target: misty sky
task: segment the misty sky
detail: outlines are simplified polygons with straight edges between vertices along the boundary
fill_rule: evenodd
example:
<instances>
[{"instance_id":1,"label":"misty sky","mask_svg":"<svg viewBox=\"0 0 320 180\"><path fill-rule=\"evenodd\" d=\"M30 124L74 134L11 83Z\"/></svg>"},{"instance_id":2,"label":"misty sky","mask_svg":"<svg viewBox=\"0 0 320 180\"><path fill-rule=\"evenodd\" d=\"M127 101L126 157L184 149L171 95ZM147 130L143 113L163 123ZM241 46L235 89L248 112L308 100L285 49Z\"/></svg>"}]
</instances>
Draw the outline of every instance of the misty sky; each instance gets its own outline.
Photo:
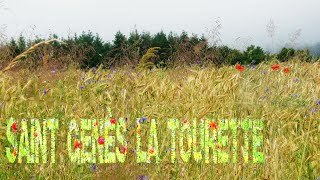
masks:
<instances>
[{"instance_id":1,"label":"misty sky","mask_svg":"<svg viewBox=\"0 0 320 180\"><path fill-rule=\"evenodd\" d=\"M289 34L301 29L301 35L297 42L300 44L311 44L320 41L319 31L320 25L320 0L183 0L158 0L160 1L148 0L36 0L2 0L2 5L8 10L0 9L0 24L6 24L6 33L9 37L18 35L22 33L27 36L32 37L39 35L46 38L50 33L56 33L59 35L66 36L71 33L79 33L84 30L90 30L95 33L99 33L104 39L109 41L113 39L114 34L119 30L126 34L136 28L140 31L148 31L152 33L162 30L166 32L173 31L179 33L184 30L190 33L203 34L208 34L206 29L215 25L214 21L219 17L222 25L221 34L222 43L235 46L246 42L270 48L271 42L266 31L266 25L272 18L277 26L276 37L276 43L283 44L289 41ZM240 36L241 41L234 41Z\"/></svg>"}]
</instances>

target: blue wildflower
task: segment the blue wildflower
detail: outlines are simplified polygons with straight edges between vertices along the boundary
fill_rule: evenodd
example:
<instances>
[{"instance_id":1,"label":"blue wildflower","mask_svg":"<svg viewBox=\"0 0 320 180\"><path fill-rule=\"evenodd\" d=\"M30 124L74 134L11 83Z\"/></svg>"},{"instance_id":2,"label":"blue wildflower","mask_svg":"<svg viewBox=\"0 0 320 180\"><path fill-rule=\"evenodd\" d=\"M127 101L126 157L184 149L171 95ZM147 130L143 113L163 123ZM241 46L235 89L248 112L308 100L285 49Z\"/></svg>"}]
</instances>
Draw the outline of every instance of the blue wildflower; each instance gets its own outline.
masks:
<instances>
[{"instance_id":1,"label":"blue wildflower","mask_svg":"<svg viewBox=\"0 0 320 180\"><path fill-rule=\"evenodd\" d=\"M145 118L144 116L142 119L143 122L147 120L146 116Z\"/></svg>"}]
</instances>

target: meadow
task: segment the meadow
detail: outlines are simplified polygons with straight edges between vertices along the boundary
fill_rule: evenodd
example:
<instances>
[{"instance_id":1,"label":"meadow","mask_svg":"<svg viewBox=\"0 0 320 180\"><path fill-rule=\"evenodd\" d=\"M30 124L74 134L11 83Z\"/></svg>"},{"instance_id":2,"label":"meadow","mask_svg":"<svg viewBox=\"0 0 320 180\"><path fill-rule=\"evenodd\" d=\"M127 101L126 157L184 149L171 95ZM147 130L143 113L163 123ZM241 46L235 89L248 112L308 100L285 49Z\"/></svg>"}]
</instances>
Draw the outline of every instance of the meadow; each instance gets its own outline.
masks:
<instances>
[{"instance_id":1,"label":"meadow","mask_svg":"<svg viewBox=\"0 0 320 180\"><path fill-rule=\"evenodd\" d=\"M320 62L311 63L296 61L281 62L265 62L253 67L245 67L244 71L237 69L233 66L224 66L220 68L209 66L203 68L196 66L165 69L139 69L125 68L105 69L99 68L86 71L71 67L65 70L57 70L45 69L35 71L23 70L0 72L0 109L1 115L0 138L0 179L153 179L317 179L320 175ZM263 131L264 141L264 163L259 164L239 162L222 164L195 162L183 163L179 155L176 163L170 163L170 133L167 128L167 118L176 118L180 120L203 119L217 116L226 119L236 118L263 119L266 123ZM84 117L89 119L106 117L110 106L114 118L127 117L129 126L127 134L128 146L127 160L123 163L105 164L79 164L70 163L68 156L66 140L68 129L68 125L71 119L79 120ZM5 147L10 147L6 136L7 122L10 117L17 119L28 118L54 118L59 119L59 129L56 136L56 164L27 164L25 158L22 164L16 163L10 164L6 158ZM147 130L141 133L142 144L147 144L148 124L151 118L157 119L159 147L162 159L160 163L136 163L135 150L136 132L134 127L137 117L147 117L146 123L141 125ZM279 63L280 68L271 68L275 63Z\"/></svg>"}]
</instances>

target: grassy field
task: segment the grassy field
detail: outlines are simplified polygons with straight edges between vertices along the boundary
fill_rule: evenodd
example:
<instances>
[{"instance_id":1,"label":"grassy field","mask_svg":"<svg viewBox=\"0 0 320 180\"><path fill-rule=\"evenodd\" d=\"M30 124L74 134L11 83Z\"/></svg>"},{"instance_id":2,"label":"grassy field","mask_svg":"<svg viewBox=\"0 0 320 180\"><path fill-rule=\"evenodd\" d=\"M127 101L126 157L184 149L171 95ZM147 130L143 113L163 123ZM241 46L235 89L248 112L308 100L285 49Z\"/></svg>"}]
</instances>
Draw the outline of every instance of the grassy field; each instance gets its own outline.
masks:
<instances>
[{"instance_id":1,"label":"grassy field","mask_svg":"<svg viewBox=\"0 0 320 180\"><path fill-rule=\"evenodd\" d=\"M86 72L79 70L71 69L64 71L58 71L44 70L33 73L21 70L14 72L8 72L0 74L0 110L1 114L0 147L0 179L132 179L189 179L240 179L315 179L320 176L320 63L312 64L297 62L280 63L281 70L273 70L270 64L264 64L251 68L246 68L244 72L239 72L232 66L218 69L211 67L201 68L197 67L179 68L164 70L141 71L128 69L104 70L99 69ZM213 114L226 119L236 118L265 119L264 140L265 163L261 164L245 163L241 162L222 164L189 162L183 163L177 152L178 162L170 164L170 133L167 128L167 118L190 119L194 118L205 119ZM107 107L111 107L114 118L127 117L129 129L127 133L128 147L127 159L124 163L106 164L75 164L69 162L66 141L69 121L74 118L78 121L82 118L100 118L107 117ZM11 116L19 120L23 118L59 118L59 128L56 139L56 164L27 164L25 158L22 164L9 164L5 152L5 147L10 147L6 135L7 121ZM141 134L143 145L147 145L148 124L151 117L157 119L158 138L161 155L161 163L137 164L134 151L136 132L134 126L137 117L148 117L147 122L141 126L145 131ZM283 73L283 67L289 67L290 73Z\"/></svg>"}]
</instances>

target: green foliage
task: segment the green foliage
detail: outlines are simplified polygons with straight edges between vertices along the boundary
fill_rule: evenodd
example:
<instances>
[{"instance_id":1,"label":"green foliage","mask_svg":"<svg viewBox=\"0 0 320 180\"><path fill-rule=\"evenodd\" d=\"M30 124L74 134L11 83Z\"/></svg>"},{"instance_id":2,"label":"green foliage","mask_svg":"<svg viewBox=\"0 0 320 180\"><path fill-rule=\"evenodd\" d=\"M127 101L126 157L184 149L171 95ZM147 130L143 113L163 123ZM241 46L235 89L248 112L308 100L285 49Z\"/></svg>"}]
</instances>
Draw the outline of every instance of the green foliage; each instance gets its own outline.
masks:
<instances>
[{"instance_id":1,"label":"green foliage","mask_svg":"<svg viewBox=\"0 0 320 180\"><path fill-rule=\"evenodd\" d=\"M166 35L162 30L161 32L157 33L152 39L152 44L151 42L152 47L157 47L161 48L159 50L160 57L159 60L158 60L154 63L158 65L163 63L165 64L169 56L170 49L169 42Z\"/></svg>"},{"instance_id":2,"label":"green foliage","mask_svg":"<svg viewBox=\"0 0 320 180\"><path fill-rule=\"evenodd\" d=\"M234 49L232 49L227 46L223 46L218 48L219 56L222 60L220 60L224 63L222 64L229 65L229 64L233 65L237 63L239 63L243 64L244 60L245 62L245 57L243 53L241 51Z\"/></svg>"},{"instance_id":3,"label":"green foliage","mask_svg":"<svg viewBox=\"0 0 320 180\"><path fill-rule=\"evenodd\" d=\"M125 35L118 31L115 35L115 36L111 50L110 55L110 57L115 59L116 61L120 61L123 57L124 59L126 49L127 47L128 41Z\"/></svg>"},{"instance_id":4,"label":"green foliage","mask_svg":"<svg viewBox=\"0 0 320 180\"><path fill-rule=\"evenodd\" d=\"M288 61L289 59L294 57L295 51L293 48L286 48L284 47L279 53L277 57L281 62Z\"/></svg>"},{"instance_id":5,"label":"green foliage","mask_svg":"<svg viewBox=\"0 0 320 180\"><path fill-rule=\"evenodd\" d=\"M263 61L266 57L266 56L262 48L258 46L257 47L253 45L252 45L248 47L244 53L245 58L243 62L241 63L244 64L258 64Z\"/></svg>"},{"instance_id":6,"label":"green foliage","mask_svg":"<svg viewBox=\"0 0 320 180\"><path fill-rule=\"evenodd\" d=\"M26 39L25 39L21 34L17 40L11 39L7 46L8 46L10 51L10 55L13 57L15 57L22 53L28 48L27 45Z\"/></svg>"},{"instance_id":7,"label":"green foliage","mask_svg":"<svg viewBox=\"0 0 320 180\"><path fill-rule=\"evenodd\" d=\"M108 44L105 44L98 34L95 36L90 32L87 33L83 32L78 38L75 34L74 41L76 47L80 49L84 49L89 48L85 52L84 54L85 58L84 58L82 63L81 64L81 68L89 68L99 66L103 61L105 57L110 49L110 45L109 47Z\"/></svg>"},{"instance_id":8,"label":"green foliage","mask_svg":"<svg viewBox=\"0 0 320 180\"><path fill-rule=\"evenodd\" d=\"M62 45L56 42L51 45L50 48L40 49L24 58L33 58L28 62L33 62L34 66L38 66L40 61L43 57L55 59L62 64L74 64L83 69L100 66L101 64L107 68L111 68L119 66L128 65L134 68L140 65L142 57L147 54L149 49L155 47L159 47L158 57L153 59L154 65L159 68L171 67L175 66L196 64L200 66L209 63L217 66L226 65L233 65L237 63L245 65L259 64L263 61L267 61L276 58L282 62L294 58L308 62L320 59L312 56L309 50L297 50L290 48L284 48L277 54L270 54L265 52L261 47L252 45L248 47L244 52L225 46L217 46L209 45L207 39L203 36L198 36L194 34L190 35L184 31L178 35L171 32L168 34L162 31L155 34L151 34L147 32L139 33L136 29L127 36L119 31L116 33L112 42L104 42L100 36L91 32L83 32L78 36L77 34L61 40L67 43ZM11 57L17 56L36 43L46 40L38 37L33 40L27 40L21 35L17 40L11 39L6 45L10 52ZM52 34L48 39L58 39L58 35Z\"/></svg>"},{"instance_id":9,"label":"green foliage","mask_svg":"<svg viewBox=\"0 0 320 180\"><path fill-rule=\"evenodd\" d=\"M312 54L311 56L310 50L306 49L304 50L297 50L294 55L295 57L296 58L304 62L311 62L313 59Z\"/></svg>"}]
</instances>

